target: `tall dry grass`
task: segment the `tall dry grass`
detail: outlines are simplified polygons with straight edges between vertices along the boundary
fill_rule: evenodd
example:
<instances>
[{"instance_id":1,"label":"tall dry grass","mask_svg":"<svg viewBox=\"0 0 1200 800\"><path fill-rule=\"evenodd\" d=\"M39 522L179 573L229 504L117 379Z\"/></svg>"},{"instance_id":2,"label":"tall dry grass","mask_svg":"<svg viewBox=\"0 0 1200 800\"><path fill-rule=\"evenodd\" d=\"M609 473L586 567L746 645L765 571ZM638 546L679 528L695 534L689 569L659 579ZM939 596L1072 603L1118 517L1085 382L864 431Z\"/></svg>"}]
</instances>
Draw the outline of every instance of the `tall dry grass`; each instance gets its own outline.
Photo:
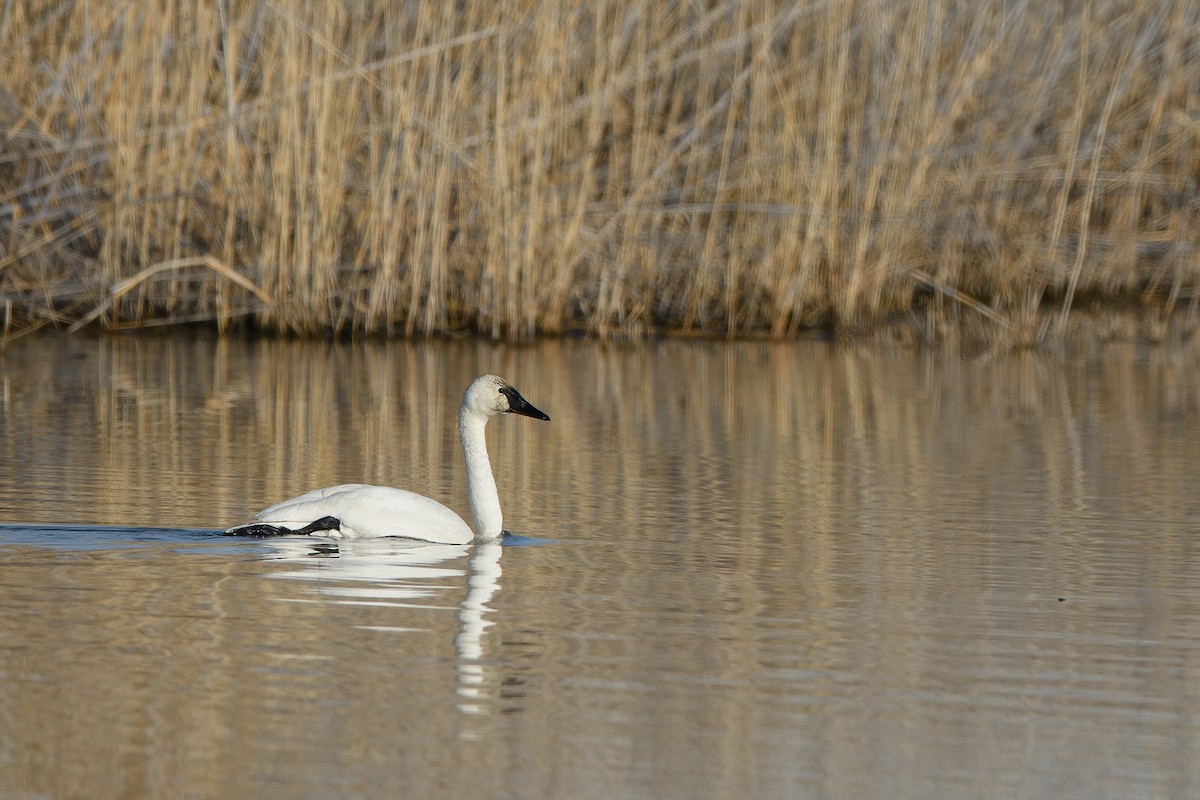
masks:
<instances>
[{"instance_id":1,"label":"tall dry grass","mask_svg":"<svg viewBox=\"0 0 1200 800\"><path fill-rule=\"evenodd\" d=\"M1200 267L1200 9L1194 0L1037 2L1031 0L646 3L487 2L382 4L217 1L210 3L34 0L0 6L0 296L16 321L125 326L202 320L308 334L331 330L422 334L463 329L516 338L576 329L631 335L662 329L785 336L807 328L862 328L920 309L936 323L966 317L1030 341L1053 332L1084 299L1150 302L1162 317L1180 305L1196 316Z\"/></svg>"}]
</instances>

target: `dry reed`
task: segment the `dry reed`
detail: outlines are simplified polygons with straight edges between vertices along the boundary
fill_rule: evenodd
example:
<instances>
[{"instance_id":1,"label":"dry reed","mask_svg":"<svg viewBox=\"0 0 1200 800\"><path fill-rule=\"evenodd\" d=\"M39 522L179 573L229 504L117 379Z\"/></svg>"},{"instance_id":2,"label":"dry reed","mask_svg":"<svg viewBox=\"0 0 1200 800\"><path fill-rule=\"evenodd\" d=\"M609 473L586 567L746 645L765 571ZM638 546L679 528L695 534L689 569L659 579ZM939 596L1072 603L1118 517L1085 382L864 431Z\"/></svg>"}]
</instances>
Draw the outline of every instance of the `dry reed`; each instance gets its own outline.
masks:
<instances>
[{"instance_id":1,"label":"dry reed","mask_svg":"<svg viewBox=\"0 0 1200 800\"><path fill-rule=\"evenodd\" d=\"M1192 0L1039 2L1004 0L652 3L491 2L387 4L221 2L197 4L35 0L0 7L0 296L22 325L96 323L112 328L195 320L305 334L338 331L426 334L466 329L510 339L582 329L609 336L664 330L788 336L807 328L862 329L923 309L937 324L968 316L1018 341L1034 342L1058 329L1081 300L1134 300L1167 315L1181 305L1195 318L1200 282L1200 7Z\"/></svg>"}]
</instances>

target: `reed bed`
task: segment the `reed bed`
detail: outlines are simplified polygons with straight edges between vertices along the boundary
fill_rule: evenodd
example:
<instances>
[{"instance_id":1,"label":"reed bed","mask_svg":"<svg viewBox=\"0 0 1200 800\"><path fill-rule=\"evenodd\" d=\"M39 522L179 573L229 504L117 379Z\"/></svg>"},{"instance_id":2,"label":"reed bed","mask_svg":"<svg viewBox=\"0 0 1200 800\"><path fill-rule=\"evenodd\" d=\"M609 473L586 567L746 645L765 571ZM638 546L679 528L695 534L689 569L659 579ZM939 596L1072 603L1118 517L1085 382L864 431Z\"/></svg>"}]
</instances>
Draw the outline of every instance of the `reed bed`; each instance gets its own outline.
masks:
<instances>
[{"instance_id":1,"label":"reed bed","mask_svg":"<svg viewBox=\"0 0 1200 800\"><path fill-rule=\"evenodd\" d=\"M934 334L962 319L1025 342L1061 331L1073 310L1098 301L1133 302L1163 320L1181 308L1195 327L1200 278L1200 8L1193 0L1038 2L1032 0L642 3L632 2L284 3L225 0L211 3L31 0L0 6L0 291L6 328L44 324L117 328L196 321L305 335L344 331L424 335L468 330L510 340L579 330L624 337L664 331L785 337L813 328L854 332L918 316Z\"/></svg>"}]
</instances>

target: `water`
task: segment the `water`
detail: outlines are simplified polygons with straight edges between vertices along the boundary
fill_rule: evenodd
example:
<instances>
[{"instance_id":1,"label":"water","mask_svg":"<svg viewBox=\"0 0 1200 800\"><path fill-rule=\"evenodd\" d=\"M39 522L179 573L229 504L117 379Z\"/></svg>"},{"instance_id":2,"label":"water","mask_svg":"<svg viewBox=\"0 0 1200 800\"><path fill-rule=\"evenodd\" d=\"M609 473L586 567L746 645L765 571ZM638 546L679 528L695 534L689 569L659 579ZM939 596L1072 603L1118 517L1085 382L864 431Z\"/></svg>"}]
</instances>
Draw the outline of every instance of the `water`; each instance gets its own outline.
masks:
<instances>
[{"instance_id":1,"label":"water","mask_svg":"<svg viewBox=\"0 0 1200 800\"><path fill-rule=\"evenodd\" d=\"M565 341L515 349L476 343L346 344L130 338L29 337L10 344L0 371L0 797L957 798L1164 798L1200 796L1200 553L1200 373L1196 349L1111 345L1074 356L979 357L809 342L783 345L664 342L628 348ZM508 528L524 536L503 546L423 546L405 542L242 541L217 535L261 506L316 486L354 480L405 485L467 510L453 424L460 390L480 371L503 373L553 422L501 417L488 428Z\"/></svg>"}]
</instances>

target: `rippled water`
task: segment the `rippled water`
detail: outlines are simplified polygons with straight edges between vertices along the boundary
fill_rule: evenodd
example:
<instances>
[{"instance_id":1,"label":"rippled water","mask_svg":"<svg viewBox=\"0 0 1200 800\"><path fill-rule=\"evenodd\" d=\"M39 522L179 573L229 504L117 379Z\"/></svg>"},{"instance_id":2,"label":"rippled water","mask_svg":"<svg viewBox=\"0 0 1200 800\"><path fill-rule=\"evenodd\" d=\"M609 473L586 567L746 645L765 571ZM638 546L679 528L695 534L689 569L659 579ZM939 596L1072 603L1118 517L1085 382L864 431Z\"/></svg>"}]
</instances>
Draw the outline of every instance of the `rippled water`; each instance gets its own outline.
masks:
<instances>
[{"instance_id":1,"label":"rippled water","mask_svg":"<svg viewBox=\"0 0 1200 800\"><path fill-rule=\"evenodd\" d=\"M1195 350L1110 345L1082 355L981 357L817 343L778 345L665 342L626 348L565 341L517 349L470 343L335 344L167 339L30 337L11 344L0 369L0 797L595 797L1099 798L1200 796L1200 556L1200 363ZM216 533L269 503L316 486L354 480L405 485L467 511L453 424L460 390L479 371L501 372L554 421L500 418L488 428L508 528L521 535L502 546L448 547L396 541L231 540Z\"/></svg>"}]
</instances>

